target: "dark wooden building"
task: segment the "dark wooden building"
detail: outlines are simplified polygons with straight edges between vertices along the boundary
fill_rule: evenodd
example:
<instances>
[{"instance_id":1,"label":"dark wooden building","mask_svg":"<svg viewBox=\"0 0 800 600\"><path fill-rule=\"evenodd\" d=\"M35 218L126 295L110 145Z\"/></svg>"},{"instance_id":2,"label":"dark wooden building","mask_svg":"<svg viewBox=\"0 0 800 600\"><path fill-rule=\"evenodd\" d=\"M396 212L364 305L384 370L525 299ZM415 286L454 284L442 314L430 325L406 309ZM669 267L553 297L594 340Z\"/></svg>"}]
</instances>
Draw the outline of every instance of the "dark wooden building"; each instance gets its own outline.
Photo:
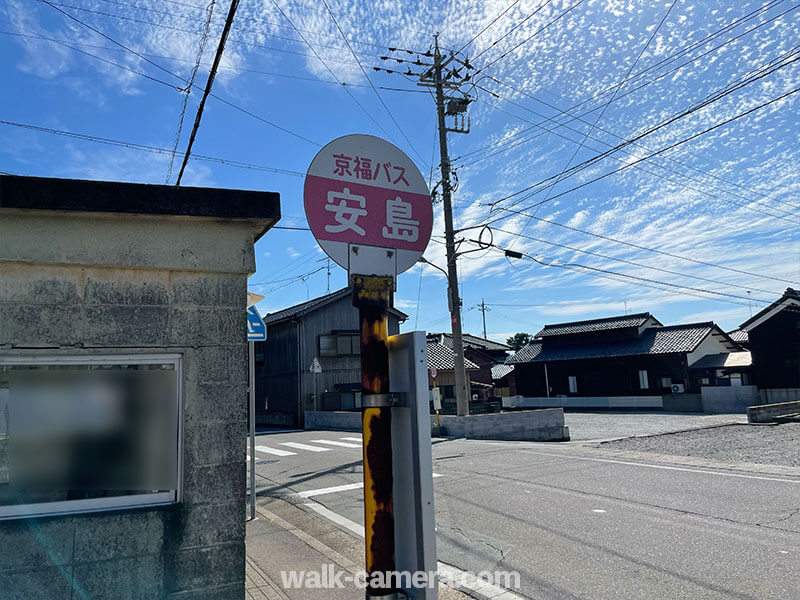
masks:
<instances>
[{"instance_id":1,"label":"dark wooden building","mask_svg":"<svg viewBox=\"0 0 800 600\"><path fill-rule=\"evenodd\" d=\"M641 397L700 392L701 380L693 375L689 367L706 355L736 352L743 350L728 335L712 322L665 326L648 312L601 319L547 325L536 335L534 340L509 359L508 363L515 365L516 391L520 396L541 398L572 397Z\"/></svg>"},{"instance_id":2,"label":"dark wooden building","mask_svg":"<svg viewBox=\"0 0 800 600\"><path fill-rule=\"evenodd\" d=\"M789 287L782 297L740 325L740 330L747 332L752 359L752 372L754 383L759 387L763 402L774 402L800 400L800 292Z\"/></svg>"},{"instance_id":3,"label":"dark wooden building","mask_svg":"<svg viewBox=\"0 0 800 600\"><path fill-rule=\"evenodd\" d=\"M464 355L467 360L474 364L476 368L469 371L469 378L471 383L481 384L479 388L490 393L493 385L492 367L505 362L512 350L508 345L468 334L463 334L462 339L464 347ZM452 335L448 333L428 333L427 341L441 344L451 349L453 348Z\"/></svg>"},{"instance_id":4,"label":"dark wooden building","mask_svg":"<svg viewBox=\"0 0 800 600\"><path fill-rule=\"evenodd\" d=\"M256 369L257 421L262 424L302 427L304 410L343 410L360 408L360 340L358 311L352 304L352 293L348 287L329 294L267 315L263 319L267 327L267 341L256 343ZM392 307L389 311L388 326L389 335L399 334L399 323L408 316ZM311 372L311 365L316 358L323 371L317 374Z\"/></svg>"}]
</instances>

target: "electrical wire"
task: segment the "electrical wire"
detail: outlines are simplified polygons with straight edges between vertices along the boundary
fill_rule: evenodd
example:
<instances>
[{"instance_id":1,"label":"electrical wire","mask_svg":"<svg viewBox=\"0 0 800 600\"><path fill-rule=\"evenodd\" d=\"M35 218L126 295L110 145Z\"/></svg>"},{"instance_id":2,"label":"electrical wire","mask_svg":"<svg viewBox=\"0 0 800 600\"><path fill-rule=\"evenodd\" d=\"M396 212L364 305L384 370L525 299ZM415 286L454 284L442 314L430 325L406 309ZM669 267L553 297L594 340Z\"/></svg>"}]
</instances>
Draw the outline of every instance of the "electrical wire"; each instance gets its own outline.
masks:
<instances>
[{"instance_id":1,"label":"electrical wire","mask_svg":"<svg viewBox=\"0 0 800 600\"><path fill-rule=\"evenodd\" d=\"M601 119L619 91L628 79L631 73L652 41L655 37L676 4L677 0L673 0L666 11L664 15L639 52L636 58L626 71L625 75L619 82L609 100L602 107L594 122L590 126L589 130L585 134L566 164L548 189L542 204L546 203L549 199L552 192L561 181L565 173L593 131L595 127ZM520 231L520 234L524 232L530 223L531 219L528 219ZM519 236L511 241L510 247L513 247ZM538 205L534 210L534 216L538 210Z\"/></svg>"},{"instance_id":2,"label":"electrical wire","mask_svg":"<svg viewBox=\"0 0 800 600\"><path fill-rule=\"evenodd\" d=\"M325 61L297 28L292 21L277 2L277 0L271 0L273 4L292 27L326 69L337 82L342 82ZM388 137L393 140L393 138L350 91L350 90L343 86L342 88L359 107L382 132Z\"/></svg>"},{"instance_id":3,"label":"electrical wire","mask_svg":"<svg viewBox=\"0 0 800 600\"><path fill-rule=\"evenodd\" d=\"M61 9L48 0L36 0L50 6L70 19L89 29L104 38L128 52L138 57L162 71L176 78L185 84L189 83L179 75L154 62L142 54L120 42L74 16ZM212 93L210 95L219 101L266 124L282 131L292 136L317 146L321 148L321 144L304 136L266 119L216 94ZM74 49L75 50L107 62L107 60L87 52ZM146 78L161 83L166 83L147 75L142 75ZM167 85L177 90L181 90L178 87L167 83ZM141 74L128 68L127 70Z\"/></svg>"},{"instance_id":4,"label":"electrical wire","mask_svg":"<svg viewBox=\"0 0 800 600\"><path fill-rule=\"evenodd\" d=\"M180 142L185 115L191 90L201 63L202 58L209 35L211 21L216 0L210 0L206 10L206 16L195 60L183 98L175 137L168 167L165 183L169 183L172 173L175 156Z\"/></svg>"},{"instance_id":5,"label":"electrical wire","mask_svg":"<svg viewBox=\"0 0 800 600\"><path fill-rule=\"evenodd\" d=\"M368 87L370 85L345 82L341 84L336 81L314 77L309 77L272 71L267 71L245 67L230 67L220 66L218 70L237 73L241 72L319 83L323 83L338 86L342 85L350 87ZM35 39L53 42L78 51L76 46L93 48L113 52L125 52L121 49L94 44L59 39L37 34L5 31L0 30L0 35L6 35L29 39ZM176 62L191 64L195 61L170 56L143 52L142 54L151 58L165 59ZM381 90L422 94L427 94L428 90L422 90L381 86L375 86ZM211 62L199 64L201 67L211 67ZM111 63L122 68L128 68L115 63ZM142 72L137 75L148 77ZM95 55L88 55L99 58ZM229 39L228 43L233 42ZM2 19L0 21L8 22Z\"/></svg>"},{"instance_id":6,"label":"electrical wire","mask_svg":"<svg viewBox=\"0 0 800 600\"><path fill-rule=\"evenodd\" d=\"M781 292L760 288L753 286L734 283L681 272L618 257L611 256L597 252L526 235L520 235L519 237L532 241L568 250L634 266L645 269L656 271L724 286L730 286L747 290L758 291L773 295L780 295ZM499 228L495 228L495 230L512 235L517 235L516 232Z\"/></svg>"},{"instance_id":7,"label":"electrical wire","mask_svg":"<svg viewBox=\"0 0 800 600\"><path fill-rule=\"evenodd\" d=\"M56 135L119 147L165 155L169 155L172 150L165 148L126 141L63 130L44 127L23 123L4 120L0 120L0 124L45 133ZM257 170L298 177L305 177L305 173L301 172L223 158L193 153L189 158L193 160L212 162L228 166L252 170ZM178 156L183 156L183 152L177 151Z\"/></svg>"},{"instance_id":8,"label":"electrical wire","mask_svg":"<svg viewBox=\"0 0 800 600\"><path fill-rule=\"evenodd\" d=\"M211 91L216 74L234 18L240 0L231 0L228 14L219 41L218 46L202 97L198 106L195 120L175 185L176 187L180 185L201 121L207 99ZM187 94L193 85L190 81L187 86Z\"/></svg>"},{"instance_id":9,"label":"electrical wire","mask_svg":"<svg viewBox=\"0 0 800 600\"><path fill-rule=\"evenodd\" d=\"M572 5L553 19L543 26L535 31L535 32L512 48L497 57L475 71L473 78L486 69L490 67L506 57L510 54L529 41L534 37L558 21L583 3L586 0L577 0L579 1Z\"/></svg>"},{"instance_id":10,"label":"electrical wire","mask_svg":"<svg viewBox=\"0 0 800 600\"><path fill-rule=\"evenodd\" d=\"M551 260L547 262L522 252L513 251L528 259L533 261L543 266L554 267L576 271L581 270L591 271L588 275L627 279L635 285L644 285L645 287L662 286L657 290L670 291L664 288L671 288L690 295L707 294L704 296L697 296L709 300L714 300L747 306L747 302L737 302L738 299L750 301L751 299L713 290L710 290L647 278L576 263L558 263ZM752 301L769 305L772 301L752 299ZM494 244L495 248L505 254L508 250ZM708 296L723 296L712 298ZM472 239L467 242L475 243Z\"/></svg>"},{"instance_id":11,"label":"electrical wire","mask_svg":"<svg viewBox=\"0 0 800 600\"><path fill-rule=\"evenodd\" d=\"M524 19L515 25L474 57L473 58L473 62L479 59L484 54L489 51L514 31L524 24L526 22L537 14L553 0L545 0L545 2L540 5Z\"/></svg>"},{"instance_id":12,"label":"electrical wire","mask_svg":"<svg viewBox=\"0 0 800 600\"><path fill-rule=\"evenodd\" d=\"M428 166L425 160L415 147L390 110L370 78L368 74L359 60L350 43L334 14L330 8L326 0L321 0L336 27L367 81L377 97L379 101L408 145L420 160L423 166Z\"/></svg>"},{"instance_id":13,"label":"electrical wire","mask_svg":"<svg viewBox=\"0 0 800 600\"><path fill-rule=\"evenodd\" d=\"M724 178L669 156L664 156L666 160L719 181L760 196L766 199L795 208L800 208L795 205L777 198L773 198L768 195L734 181ZM565 111L550 103L510 84L500 81L496 77L488 76L491 80L550 108L564 116L573 117L569 112ZM567 122L563 123L526 107L507 98L503 97L502 99L545 120L566 128L572 131L579 132L579 130L568 126ZM595 128L624 142L623 137L606 128L596 126ZM613 146L604 140L590 136L590 139L608 146ZM652 152L650 148L636 141L633 145ZM545 131L555 133L553 129L547 129L536 123L532 123L534 127L545 129ZM586 124L590 123L579 116L574 119ZM486 89L489 94L496 95L493 91ZM527 122L532 122L522 119Z\"/></svg>"},{"instance_id":14,"label":"electrical wire","mask_svg":"<svg viewBox=\"0 0 800 600\"><path fill-rule=\"evenodd\" d=\"M773 0L766 5L733 21L724 27L681 49L636 73L628 81L634 81L642 75L689 52L731 29L754 18L774 5L785 0ZM664 77L689 65L703 57L724 47L763 27L800 7L800 3L740 34L693 58L665 72L637 87L617 96L617 101L636 91L659 80ZM524 135L534 128L529 128L491 144L476 149L457 157L454 161L488 150L496 146L505 144L510 140ZM564 111L568 113L610 92L613 86L611 86L574 105ZM579 117L586 116L596 109L592 108L580 114ZM536 135L528 139L527 142L540 136ZM505 150L499 150L496 154Z\"/></svg>"},{"instance_id":15,"label":"electrical wire","mask_svg":"<svg viewBox=\"0 0 800 600\"><path fill-rule=\"evenodd\" d=\"M470 45L487 30L515 6L521 1L519 0L513 0L515 1L499 14L488 24L484 27L459 49L454 54L459 54L466 48Z\"/></svg>"},{"instance_id":16,"label":"electrical wire","mask_svg":"<svg viewBox=\"0 0 800 600\"><path fill-rule=\"evenodd\" d=\"M669 118L623 142L570 168L568 173L573 174L590 166L599 160L624 147L632 144L674 122L691 114L764 77L795 62L800 59L800 52L793 59L766 72L742 81L735 87L724 91ZM727 124L795 93L797 88L779 97L757 106L693 135L683 139L633 162L623 166L624 169L678 146L719 127ZM555 175L544 179L534 184L505 196L488 204L494 207L499 203L524 193L545 183L556 177ZM589 183L585 183L577 188L573 188L550 198L552 200ZM535 191L530 194L516 201L512 206L539 192Z\"/></svg>"},{"instance_id":17,"label":"electrical wire","mask_svg":"<svg viewBox=\"0 0 800 600\"><path fill-rule=\"evenodd\" d=\"M757 273L723 265L718 263L696 259L685 255L673 253L656 248L650 247L602 234L597 233L541 217L536 216L534 220L586 235L596 238L664 256L689 262L700 265L712 267L747 276L797 285L800 285L800 281L792 280L773 276L762 273ZM505 209L511 212L521 212L509 209ZM528 216L526 213L521 216Z\"/></svg>"},{"instance_id":18,"label":"electrical wire","mask_svg":"<svg viewBox=\"0 0 800 600\"><path fill-rule=\"evenodd\" d=\"M654 163L654 166L681 177L746 201L762 204L764 200L751 199L707 183L696 178L659 163ZM681 185L685 188L727 203L728 199L698 187L694 187L678 181L661 173L650 170L638 163L634 168L669 182ZM556 127L548 128L540 125L486 101L480 101L492 108L540 128L572 143L579 143L568 136L558 132ZM507 102L543 118L545 120L555 122L555 120L505 98L501 98ZM765 204L766 207L786 215L794 216L797 212L790 212ZM627 163L627 159L612 154L610 158L622 163ZM613 145L590 135L589 138L608 147ZM635 158L640 158L640 156L623 148L621 152ZM580 134L584 132L562 124L565 128ZM796 209L795 205L785 202L780 202ZM599 151L593 147L584 145L591 150L597 152ZM530 197L535 194L529 194L519 200ZM771 213L764 212L765 215L776 216ZM541 189L534 193L540 193Z\"/></svg>"}]
</instances>

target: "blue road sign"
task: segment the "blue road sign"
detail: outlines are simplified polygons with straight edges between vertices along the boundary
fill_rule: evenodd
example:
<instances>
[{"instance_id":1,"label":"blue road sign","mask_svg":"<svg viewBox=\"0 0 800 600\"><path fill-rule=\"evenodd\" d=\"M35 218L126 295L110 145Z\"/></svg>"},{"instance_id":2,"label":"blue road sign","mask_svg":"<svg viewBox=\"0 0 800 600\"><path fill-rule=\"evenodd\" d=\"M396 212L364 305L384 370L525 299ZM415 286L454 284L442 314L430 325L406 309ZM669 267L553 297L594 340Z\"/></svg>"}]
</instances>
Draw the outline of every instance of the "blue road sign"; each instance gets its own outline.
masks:
<instances>
[{"instance_id":1,"label":"blue road sign","mask_svg":"<svg viewBox=\"0 0 800 600\"><path fill-rule=\"evenodd\" d=\"M263 341L267 339L266 326L258 312L254 306L252 306L247 308L247 341Z\"/></svg>"}]
</instances>

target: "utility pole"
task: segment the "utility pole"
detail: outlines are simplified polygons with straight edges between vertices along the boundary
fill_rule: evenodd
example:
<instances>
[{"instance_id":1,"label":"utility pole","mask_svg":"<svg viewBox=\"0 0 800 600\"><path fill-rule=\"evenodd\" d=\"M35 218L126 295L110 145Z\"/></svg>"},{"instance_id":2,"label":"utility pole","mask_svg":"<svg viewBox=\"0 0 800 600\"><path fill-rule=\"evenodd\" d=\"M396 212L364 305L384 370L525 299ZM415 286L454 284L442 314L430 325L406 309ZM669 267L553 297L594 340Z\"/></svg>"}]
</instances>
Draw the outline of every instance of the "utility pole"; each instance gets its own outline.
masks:
<instances>
[{"instance_id":1,"label":"utility pole","mask_svg":"<svg viewBox=\"0 0 800 600\"><path fill-rule=\"evenodd\" d=\"M437 112L441 167L442 198L445 221L445 229L448 283L448 305L451 317L455 374L455 391L458 416L469 415L469 402L462 335L461 302L459 291L451 197L450 166L447 138L447 131L467 133L468 129L463 129L463 116L461 128L448 128L445 119L446 113L444 89L445 85L449 88L457 87L456 81L445 83L443 73L444 69L455 59L453 55L446 59L440 52L437 33L434 37L435 42L434 46L433 67L421 76L421 83L434 87ZM455 115L456 110L461 107L455 105L448 111ZM452 103L457 103L461 99L448 99ZM467 103L463 102L464 111ZM449 79L453 72L447 74Z\"/></svg>"},{"instance_id":2,"label":"utility pole","mask_svg":"<svg viewBox=\"0 0 800 600\"><path fill-rule=\"evenodd\" d=\"M486 319L485 315L487 309L485 303L485 301L482 297L482 301L478 308L482 311L483 334L483 339L487 339L486 323Z\"/></svg>"},{"instance_id":3,"label":"utility pole","mask_svg":"<svg viewBox=\"0 0 800 600\"><path fill-rule=\"evenodd\" d=\"M462 335L461 306L456 259L459 254L456 247L452 210L452 197L451 170L447 142L447 132L469 134L470 127L469 120L464 117L471 99L460 89L460 85L469 81L473 68L468 59L462 59L451 52L446 57L440 52L437 33L434 37L434 50L422 52L393 48L389 51L418 55L416 60L382 55L381 60L391 60L401 64L413 65L425 68L421 73L413 73L410 66L406 72L373 66L376 71L419 77L418 85L433 89L436 104L440 154L442 201L445 220L446 253L447 259L448 308L451 316L455 374L455 391L458 416L469 415L468 379L466 374ZM452 127L447 127L446 116L452 116L455 121ZM433 59L433 63L423 62L420 56Z\"/></svg>"}]
</instances>

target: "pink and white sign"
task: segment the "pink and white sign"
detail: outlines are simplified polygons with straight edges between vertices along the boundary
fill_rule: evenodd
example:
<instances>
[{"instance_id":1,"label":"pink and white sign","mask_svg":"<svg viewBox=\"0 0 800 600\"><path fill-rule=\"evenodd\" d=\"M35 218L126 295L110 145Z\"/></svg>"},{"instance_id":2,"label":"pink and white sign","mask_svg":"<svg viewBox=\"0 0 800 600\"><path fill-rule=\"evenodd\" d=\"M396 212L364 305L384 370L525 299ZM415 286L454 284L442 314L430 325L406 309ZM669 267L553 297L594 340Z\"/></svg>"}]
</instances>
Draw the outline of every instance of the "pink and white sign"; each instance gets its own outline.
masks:
<instances>
[{"instance_id":1,"label":"pink and white sign","mask_svg":"<svg viewBox=\"0 0 800 600\"><path fill-rule=\"evenodd\" d=\"M309 166L304 187L304 203L306 215L312 232L322 248L338 265L350 270L352 253L366 256L379 249L390 250L396 265L396 274L403 272L413 265L423 253L430 239L433 220L433 213L429 190L420 172L408 156L394 145L377 137L366 135L349 135L334 140L321 149Z\"/></svg>"}]
</instances>

